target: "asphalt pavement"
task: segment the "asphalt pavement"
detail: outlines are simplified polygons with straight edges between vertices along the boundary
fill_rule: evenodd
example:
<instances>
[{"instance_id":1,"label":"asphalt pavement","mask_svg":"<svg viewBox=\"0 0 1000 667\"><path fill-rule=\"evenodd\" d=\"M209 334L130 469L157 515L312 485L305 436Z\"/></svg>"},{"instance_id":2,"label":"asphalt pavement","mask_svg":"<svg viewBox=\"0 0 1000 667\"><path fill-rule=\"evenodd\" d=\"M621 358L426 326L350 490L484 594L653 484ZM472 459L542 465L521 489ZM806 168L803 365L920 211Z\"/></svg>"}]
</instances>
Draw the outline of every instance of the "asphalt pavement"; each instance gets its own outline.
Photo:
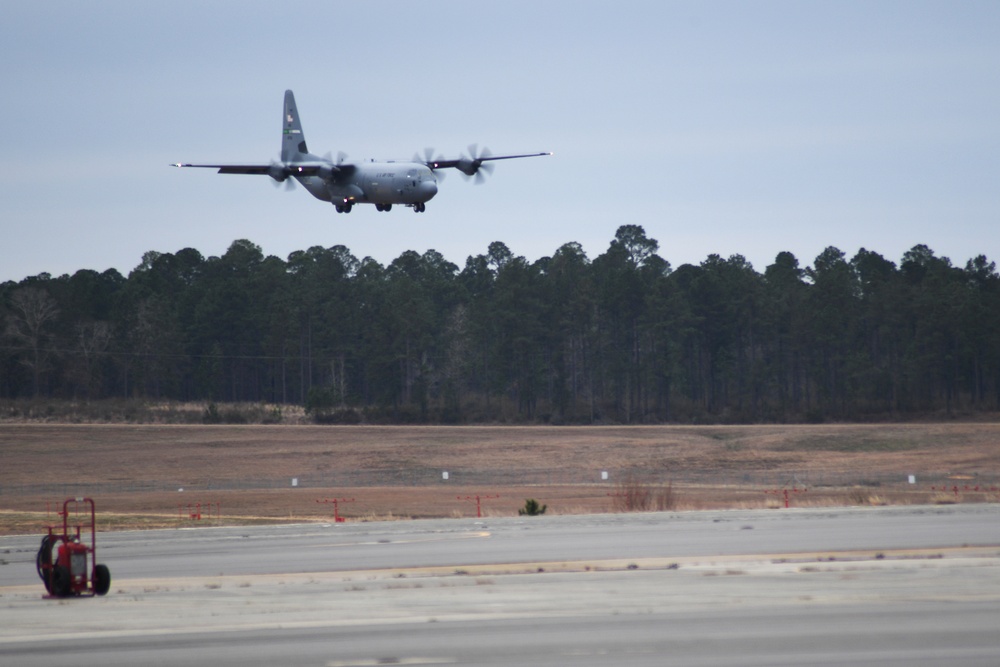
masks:
<instances>
[{"instance_id":1,"label":"asphalt pavement","mask_svg":"<svg viewBox=\"0 0 1000 667\"><path fill-rule=\"evenodd\" d=\"M998 665L1000 655L1000 505L976 505L557 516L194 529L98 534L98 559L112 570L112 591L104 598L48 600L33 568L40 536L0 537L0 664L7 665L196 665L315 665L454 664L513 665Z\"/></svg>"}]
</instances>

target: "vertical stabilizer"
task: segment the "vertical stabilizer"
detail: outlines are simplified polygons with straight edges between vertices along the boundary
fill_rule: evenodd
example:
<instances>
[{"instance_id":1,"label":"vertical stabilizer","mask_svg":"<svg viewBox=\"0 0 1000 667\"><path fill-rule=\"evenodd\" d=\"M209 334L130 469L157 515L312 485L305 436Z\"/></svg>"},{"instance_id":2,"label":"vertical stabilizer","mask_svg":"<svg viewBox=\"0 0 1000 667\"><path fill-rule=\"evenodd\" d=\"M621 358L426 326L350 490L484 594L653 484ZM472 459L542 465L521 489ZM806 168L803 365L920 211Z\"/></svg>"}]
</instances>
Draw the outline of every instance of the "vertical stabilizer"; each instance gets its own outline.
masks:
<instances>
[{"instance_id":1,"label":"vertical stabilizer","mask_svg":"<svg viewBox=\"0 0 1000 667\"><path fill-rule=\"evenodd\" d=\"M308 151L292 90L286 90L284 98L284 112L282 124L283 132L281 152L281 161L286 163L299 161L308 159Z\"/></svg>"}]
</instances>

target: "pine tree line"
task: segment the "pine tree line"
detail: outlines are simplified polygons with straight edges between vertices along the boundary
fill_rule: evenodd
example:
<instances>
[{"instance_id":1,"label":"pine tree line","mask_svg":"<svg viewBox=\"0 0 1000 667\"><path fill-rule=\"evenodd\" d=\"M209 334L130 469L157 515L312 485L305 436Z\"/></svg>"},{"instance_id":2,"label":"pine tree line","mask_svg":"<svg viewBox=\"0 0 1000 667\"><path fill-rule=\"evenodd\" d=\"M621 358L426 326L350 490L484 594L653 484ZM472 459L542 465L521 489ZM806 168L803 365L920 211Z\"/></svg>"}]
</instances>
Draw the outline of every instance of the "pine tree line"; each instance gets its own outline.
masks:
<instances>
[{"instance_id":1,"label":"pine tree line","mask_svg":"<svg viewBox=\"0 0 1000 667\"><path fill-rule=\"evenodd\" d=\"M791 253L783 252L760 274L740 254L672 268L640 226L621 226L606 251L591 261L578 243L566 243L549 256L530 263L497 241L460 268L435 251L405 252L385 267L370 258L359 260L344 246L310 248L280 260L246 240L235 241L223 256L206 258L190 247L174 254L149 252L129 275L85 270L55 278L46 274L0 285L0 396L92 400L119 397L188 401L229 401L304 404L322 419L351 414L371 420L405 422L699 423L886 419L998 410L1000 402L1000 280L994 263L979 255L960 269L922 244L905 253L899 265L863 248L852 259L831 246L804 269Z\"/></svg>"}]
</instances>

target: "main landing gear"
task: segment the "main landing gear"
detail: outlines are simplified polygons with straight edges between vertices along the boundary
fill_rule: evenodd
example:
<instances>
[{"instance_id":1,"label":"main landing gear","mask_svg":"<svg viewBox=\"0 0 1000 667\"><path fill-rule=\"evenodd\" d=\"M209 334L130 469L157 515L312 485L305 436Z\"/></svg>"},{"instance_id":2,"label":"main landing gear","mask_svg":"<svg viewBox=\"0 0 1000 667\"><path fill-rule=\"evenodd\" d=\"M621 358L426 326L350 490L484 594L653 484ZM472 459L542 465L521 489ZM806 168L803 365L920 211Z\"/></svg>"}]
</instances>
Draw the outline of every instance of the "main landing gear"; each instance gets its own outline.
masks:
<instances>
[{"instance_id":1,"label":"main landing gear","mask_svg":"<svg viewBox=\"0 0 1000 667\"><path fill-rule=\"evenodd\" d=\"M339 213L350 213L353 209L354 202L348 202L335 204L335 210ZM392 210L393 204L375 204L377 212L388 212ZM426 205L422 203L407 205L417 213L423 213L426 209Z\"/></svg>"},{"instance_id":2,"label":"main landing gear","mask_svg":"<svg viewBox=\"0 0 1000 667\"><path fill-rule=\"evenodd\" d=\"M406 205L412 208L414 212L421 213L425 211L426 207L424 203L417 203ZM390 202L385 204L376 204L376 210L382 212L387 212L391 211L393 205Z\"/></svg>"}]
</instances>

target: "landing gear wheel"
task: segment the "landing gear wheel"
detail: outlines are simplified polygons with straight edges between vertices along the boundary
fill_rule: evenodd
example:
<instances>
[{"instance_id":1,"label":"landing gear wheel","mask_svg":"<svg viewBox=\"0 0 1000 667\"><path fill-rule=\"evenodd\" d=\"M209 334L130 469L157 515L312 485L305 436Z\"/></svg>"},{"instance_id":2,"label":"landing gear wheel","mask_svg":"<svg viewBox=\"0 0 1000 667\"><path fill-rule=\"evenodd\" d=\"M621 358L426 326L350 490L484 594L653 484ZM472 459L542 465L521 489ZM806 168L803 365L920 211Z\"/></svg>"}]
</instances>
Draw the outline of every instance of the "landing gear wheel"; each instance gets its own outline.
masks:
<instances>
[{"instance_id":1,"label":"landing gear wheel","mask_svg":"<svg viewBox=\"0 0 1000 667\"><path fill-rule=\"evenodd\" d=\"M414 211L417 213L421 213L425 211L426 207L424 203L419 203L414 205Z\"/></svg>"},{"instance_id":2,"label":"landing gear wheel","mask_svg":"<svg viewBox=\"0 0 1000 667\"><path fill-rule=\"evenodd\" d=\"M102 564L95 565L93 576L93 583L95 594L99 596L104 596L109 592L111 583L111 578L109 570L107 566Z\"/></svg>"}]
</instances>

